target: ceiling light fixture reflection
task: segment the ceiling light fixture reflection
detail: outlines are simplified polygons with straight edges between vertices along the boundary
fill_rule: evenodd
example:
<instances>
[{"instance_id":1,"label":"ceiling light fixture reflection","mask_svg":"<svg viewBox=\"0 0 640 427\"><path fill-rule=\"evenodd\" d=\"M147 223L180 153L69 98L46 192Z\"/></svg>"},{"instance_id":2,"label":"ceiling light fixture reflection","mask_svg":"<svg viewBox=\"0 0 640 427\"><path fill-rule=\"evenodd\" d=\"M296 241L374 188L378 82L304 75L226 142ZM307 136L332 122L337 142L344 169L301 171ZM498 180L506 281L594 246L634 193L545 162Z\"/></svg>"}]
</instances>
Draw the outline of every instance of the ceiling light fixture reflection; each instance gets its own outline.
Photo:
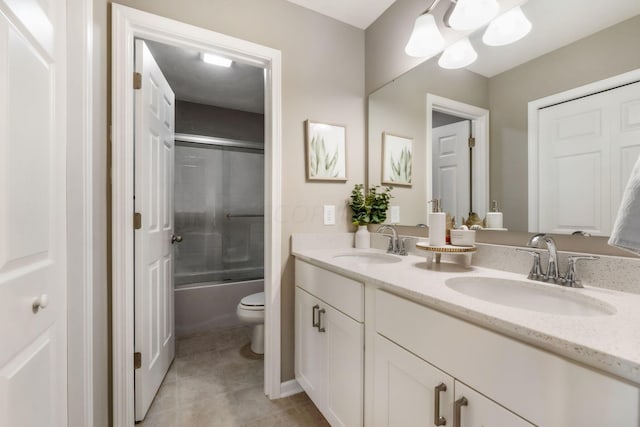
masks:
<instances>
[{"instance_id":1,"label":"ceiling light fixture reflection","mask_svg":"<svg viewBox=\"0 0 640 427\"><path fill-rule=\"evenodd\" d=\"M203 62L210 64L229 68L233 61L227 58L217 55L209 53L202 53L201 58Z\"/></svg>"},{"instance_id":2,"label":"ceiling light fixture reflection","mask_svg":"<svg viewBox=\"0 0 640 427\"><path fill-rule=\"evenodd\" d=\"M439 52L444 48L444 39L439 30L434 17L430 12L440 0L436 0L427 11L422 14L416 19L412 33L405 49L406 54L413 57L425 57L434 55Z\"/></svg>"},{"instance_id":3,"label":"ceiling light fixture reflection","mask_svg":"<svg viewBox=\"0 0 640 427\"><path fill-rule=\"evenodd\" d=\"M454 30L472 30L477 28L486 23L496 16L499 10L499 5L496 0L458 0L449 19L449 23Z\"/></svg>"},{"instance_id":4,"label":"ceiling light fixture reflection","mask_svg":"<svg viewBox=\"0 0 640 427\"><path fill-rule=\"evenodd\" d=\"M468 38L464 38L450 46L444 51L438 61L439 66L446 69L456 69L466 67L475 61L478 56L476 51L475 51Z\"/></svg>"},{"instance_id":5,"label":"ceiling light fixture reflection","mask_svg":"<svg viewBox=\"0 0 640 427\"><path fill-rule=\"evenodd\" d=\"M524 37L530 32L532 25L525 15L520 7L516 7L501 15L491 22L485 32L482 39L485 44L491 46L500 46L512 43Z\"/></svg>"}]
</instances>

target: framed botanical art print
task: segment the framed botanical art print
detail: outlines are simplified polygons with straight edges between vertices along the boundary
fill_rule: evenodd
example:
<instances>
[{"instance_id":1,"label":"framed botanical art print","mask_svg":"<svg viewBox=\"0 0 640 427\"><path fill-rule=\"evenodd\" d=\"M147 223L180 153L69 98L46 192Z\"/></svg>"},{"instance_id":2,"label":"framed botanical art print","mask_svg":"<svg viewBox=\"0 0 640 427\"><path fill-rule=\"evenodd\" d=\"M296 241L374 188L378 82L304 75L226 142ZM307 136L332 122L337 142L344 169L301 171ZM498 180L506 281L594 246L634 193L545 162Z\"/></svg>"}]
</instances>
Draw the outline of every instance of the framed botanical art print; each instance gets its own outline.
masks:
<instances>
[{"instance_id":1,"label":"framed botanical art print","mask_svg":"<svg viewBox=\"0 0 640 427\"><path fill-rule=\"evenodd\" d=\"M413 139L383 132L382 157L382 184L391 185L412 186L412 149Z\"/></svg>"},{"instance_id":2,"label":"framed botanical art print","mask_svg":"<svg viewBox=\"0 0 640 427\"><path fill-rule=\"evenodd\" d=\"M307 179L313 181L338 181L343 182L347 180L346 163L346 128L343 126L327 124L305 120L306 160Z\"/></svg>"}]
</instances>

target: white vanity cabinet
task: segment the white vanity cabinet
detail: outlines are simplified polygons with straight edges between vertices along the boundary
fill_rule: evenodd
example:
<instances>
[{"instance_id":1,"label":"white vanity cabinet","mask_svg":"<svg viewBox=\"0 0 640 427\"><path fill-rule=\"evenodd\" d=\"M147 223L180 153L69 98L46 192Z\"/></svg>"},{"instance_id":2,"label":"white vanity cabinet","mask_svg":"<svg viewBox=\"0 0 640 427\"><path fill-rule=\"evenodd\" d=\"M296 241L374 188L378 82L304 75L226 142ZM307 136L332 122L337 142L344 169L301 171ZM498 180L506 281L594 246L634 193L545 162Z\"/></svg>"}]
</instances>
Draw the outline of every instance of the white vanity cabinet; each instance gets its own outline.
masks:
<instances>
[{"instance_id":1,"label":"white vanity cabinet","mask_svg":"<svg viewBox=\"0 0 640 427\"><path fill-rule=\"evenodd\" d=\"M391 421L401 404L418 419L408 419L403 425L433 425L434 389L441 381L447 383L447 391L440 395L440 409L447 419L447 426L459 427L476 426L506 427L535 425L547 427L640 426L640 390L631 384L510 338L378 289L375 294L375 325L376 333L374 355L375 364L373 385L374 405L374 422L376 426L399 425ZM405 402L417 394L421 394L422 412L415 408L418 402ZM460 418L456 419L457 408L460 412ZM441 406L446 401L450 409Z\"/></svg>"},{"instance_id":2,"label":"white vanity cabinet","mask_svg":"<svg viewBox=\"0 0 640 427\"><path fill-rule=\"evenodd\" d=\"M296 259L295 268L295 378L332 426L358 427L363 425L364 343L364 288L363 284Z\"/></svg>"}]
</instances>

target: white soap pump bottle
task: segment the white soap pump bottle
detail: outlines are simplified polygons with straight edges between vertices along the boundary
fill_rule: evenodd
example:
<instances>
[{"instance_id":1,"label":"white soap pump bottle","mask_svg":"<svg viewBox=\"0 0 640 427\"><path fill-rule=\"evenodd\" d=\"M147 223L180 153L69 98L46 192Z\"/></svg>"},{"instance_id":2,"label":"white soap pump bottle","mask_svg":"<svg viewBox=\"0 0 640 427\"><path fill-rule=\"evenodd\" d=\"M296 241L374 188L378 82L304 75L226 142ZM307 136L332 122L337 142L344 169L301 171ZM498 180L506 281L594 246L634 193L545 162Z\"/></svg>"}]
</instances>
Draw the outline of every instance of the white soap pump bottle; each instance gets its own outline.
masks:
<instances>
[{"instance_id":1,"label":"white soap pump bottle","mask_svg":"<svg viewBox=\"0 0 640 427\"><path fill-rule=\"evenodd\" d=\"M429 239L429 246L445 246L446 242L446 214L441 209L440 199L434 199L428 202L432 204L432 211L428 215Z\"/></svg>"},{"instance_id":2,"label":"white soap pump bottle","mask_svg":"<svg viewBox=\"0 0 640 427\"><path fill-rule=\"evenodd\" d=\"M492 208L491 212L487 212L485 220L485 228L494 229L501 229L503 226L503 213L498 211L498 204L496 200L492 200Z\"/></svg>"}]
</instances>

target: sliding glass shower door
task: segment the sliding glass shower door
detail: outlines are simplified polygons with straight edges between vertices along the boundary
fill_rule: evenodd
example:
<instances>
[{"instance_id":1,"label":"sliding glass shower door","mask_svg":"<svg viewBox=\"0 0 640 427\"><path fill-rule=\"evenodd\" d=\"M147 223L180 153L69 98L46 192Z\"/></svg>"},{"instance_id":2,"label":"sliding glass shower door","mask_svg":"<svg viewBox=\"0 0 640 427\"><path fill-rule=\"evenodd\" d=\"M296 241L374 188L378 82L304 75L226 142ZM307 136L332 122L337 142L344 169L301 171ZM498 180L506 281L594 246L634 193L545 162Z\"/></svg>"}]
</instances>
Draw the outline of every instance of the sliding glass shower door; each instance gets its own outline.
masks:
<instances>
[{"instance_id":1,"label":"sliding glass shower door","mask_svg":"<svg viewBox=\"0 0 640 427\"><path fill-rule=\"evenodd\" d=\"M257 144L202 137L182 136L184 140L199 141L199 143L180 141L177 135L175 161L175 233L183 237L183 241L177 246L175 254L175 286L197 283L240 281L263 278L264 264L264 153Z\"/></svg>"}]
</instances>

